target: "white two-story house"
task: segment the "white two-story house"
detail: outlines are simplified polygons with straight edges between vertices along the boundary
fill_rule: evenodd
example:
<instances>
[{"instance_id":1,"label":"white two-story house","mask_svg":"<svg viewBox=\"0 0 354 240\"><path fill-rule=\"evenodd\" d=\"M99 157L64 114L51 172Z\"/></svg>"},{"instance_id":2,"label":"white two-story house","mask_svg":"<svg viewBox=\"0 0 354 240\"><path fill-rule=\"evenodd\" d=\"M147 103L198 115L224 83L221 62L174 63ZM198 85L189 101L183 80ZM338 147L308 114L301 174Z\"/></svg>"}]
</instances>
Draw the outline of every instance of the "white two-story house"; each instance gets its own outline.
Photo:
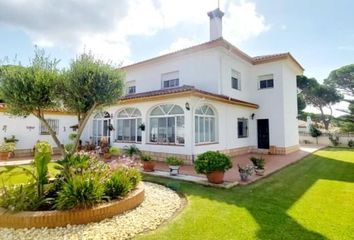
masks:
<instances>
[{"instance_id":1,"label":"white two-story house","mask_svg":"<svg viewBox=\"0 0 354 240\"><path fill-rule=\"evenodd\" d=\"M217 150L233 156L260 149L268 151L273 154L287 154L299 148L299 141L297 123L297 97L296 76L303 74L303 67L288 53L251 57L222 38L222 22L223 12L217 9L207 14L210 18L210 41L205 43L133 64L122 68L125 73L126 95L114 106L107 108L105 112L95 114L89 123L83 137L97 143L102 136L108 137L112 145L120 147L134 144L141 150L149 153L159 160L163 160L168 155L177 155L191 164L197 155L209 150Z\"/></svg>"}]
</instances>

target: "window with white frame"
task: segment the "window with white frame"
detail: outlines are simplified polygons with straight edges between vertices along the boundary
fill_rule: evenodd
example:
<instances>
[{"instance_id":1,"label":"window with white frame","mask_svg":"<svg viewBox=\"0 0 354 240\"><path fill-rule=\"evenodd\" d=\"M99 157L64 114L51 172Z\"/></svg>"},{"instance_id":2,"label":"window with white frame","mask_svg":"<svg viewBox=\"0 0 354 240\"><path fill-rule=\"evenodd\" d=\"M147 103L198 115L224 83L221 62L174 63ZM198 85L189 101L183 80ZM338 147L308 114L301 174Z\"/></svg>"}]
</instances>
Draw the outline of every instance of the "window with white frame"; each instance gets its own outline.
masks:
<instances>
[{"instance_id":1,"label":"window with white frame","mask_svg":"<svg viewBox=\"0 0 354 240\"><path fill-rule=\"evenodd\" d=\"M238 124L237 122L238 130L238 138L247 138L248 136L248 119L244 118L238 118Z\"/></svg>"},{"instance_id":2,"label":"window with white frame","mask_svg":"<svg viewBox=\"0 0 354 240\"><path fill-rule=\"evenodd\" d=\"M170 144L183 145L185 141L184 136L185 123L184 120L184 113L183 109L179 106L174 104L163 104L158 106L157 106L151 111L149 119L149 141L152 143L166 144Z\"/></svg>"},{"instance_id":3,"label":"window with white frame","mask_svg":"<svg viewBox=\"0 0 354 240\"><path fill-rule=\"evenodd\" d=\"M46 119L47 122L53 131L57 134L59 131L59 120L57 119ZM40 122L40 135L50 135L49 131L46 125L42 122Z\"/></svg>"},{"instance_id":4,"label":"window with white frame","mask_svg":"<svg viewBox=\"0 0 354 240\"><path fill-rule=\"evenodd\" d=\"M136 93L136 81L130 81L126 83L126 93L127 95Z\"/></svg>"},{"instance_id":5,"label":"window with white frame","mask_svg":"<svg viewBox=\"0 0 354 240\"><path fill-rule=\"evenodd\" d=\"M134 108L125 108L117 113L116 118L116 141L121 142L135 142L140 143L142 139L141 127L140 127L142 123L141 113L138 109Z\"/></svg>"},{"instance_id":6,"label":"window with white frame","mask_svg":"<svg viewBox=\"0 0 354 240\"><path fill-rule=\"evenodd\" d=\"M272 88L274 87L274 78L273 74L269 74L267 75L263 75L258 77L259 85L259 89L263 89Z\"/></svg>"},{"instance_id":7,"label":"window with white frame","mask_svg":"<svg viewBox=\"0 0 354 240\"><path fill-rule=\"evenodd\" d=\"M104 138L108 140L109 143L110 141L111 121L111 115L107 112L98 112L100 113L96 113L93 118L93 124L92 128L93 132L93 143L95 144L99 144L103 137Z\"/></svg>"},{"instance_id":8,"label":"window with white frame","mask_svg":"<svg viewBox=\"0 0 354 240\"><path fill-rule=\"evenodd\" d=\"M231 72L231 87L234 89L241 90L241 73L237 71L232 69Z\"/></svg>"},{"instance_id":9,"label":"window with white frame","mask_svg":"<svg viewBox=\"0 0 354 240\"><path fill-rule=\"evenodd\" d=\"M167 88L178 87L179 85L179 72L177 71L173 71L175 72L166 73L162 74L162 88Z\"/></svg>"},{"instance_id":10,"label":"window with white frame","mask_svg":"<svg viewBox=\"0 0 354 240\"><path fill-rule=\"evenodd\" d=\"M195 110L195 144L213 143L217 141L216 138L216 117L215 113L211 107L207 105L202 105Z\"/></svg>"}]
</instances>

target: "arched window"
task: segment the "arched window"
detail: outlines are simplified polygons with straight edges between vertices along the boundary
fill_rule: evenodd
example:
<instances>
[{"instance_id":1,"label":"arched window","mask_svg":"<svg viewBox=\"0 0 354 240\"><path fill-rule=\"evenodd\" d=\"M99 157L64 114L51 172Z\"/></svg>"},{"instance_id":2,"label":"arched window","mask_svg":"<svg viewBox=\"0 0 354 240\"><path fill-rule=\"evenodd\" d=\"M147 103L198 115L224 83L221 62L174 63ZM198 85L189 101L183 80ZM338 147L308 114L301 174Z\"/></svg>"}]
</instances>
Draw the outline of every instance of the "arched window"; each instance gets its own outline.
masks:
<instances>
[{"instance_id":1,"label":"arched window","mask_svg":"<svg viewBox=\"0 0 354 240\"><path fill-rule=\"evenodd\" d=\"M211 107L207 105L202 105L195 110L195 143L199 144L216 142L216 117L215 113Z\"/></svg>"},{"instance_id":2,"label":"arched window","mask_svg":"<svg viewBox=\"0 0 354 240\"><path fill-rule=\"evenodd\" d=\"M150 124L149 141L153 143L172 144L183 145L185 141L184 138L184 131L185 127L184 120L184 111L180 106L172 104L163 104L158 106L157 106L151 111L150 116Z\"/></svg>"},{"instance_id":3,"label":"arched window","mask_svg":"<svg viewBox=\"0 0 354 240\"><path fill-rule=\"evenodd\" d=\"M139 142L140 144L142 137L141 133L141 129L140 127L142 123L141 112L136 108L126 108L124 109L119 111L116 116L116 124L117 128L116 133L116 141L127 142Z\"/></svg>"},{"instance_id":4,"label":"arched window","mask_svg":"<svg viewBox=\"0 0 354 240\"><path fill-rule=\"evenodd\" d=\"M100 112L96 114L93 119L93 142L98 145L102 137L106 137L110 143L110 133L111 117L109 113L107 112Z\"/></svg>"}]
</instances>

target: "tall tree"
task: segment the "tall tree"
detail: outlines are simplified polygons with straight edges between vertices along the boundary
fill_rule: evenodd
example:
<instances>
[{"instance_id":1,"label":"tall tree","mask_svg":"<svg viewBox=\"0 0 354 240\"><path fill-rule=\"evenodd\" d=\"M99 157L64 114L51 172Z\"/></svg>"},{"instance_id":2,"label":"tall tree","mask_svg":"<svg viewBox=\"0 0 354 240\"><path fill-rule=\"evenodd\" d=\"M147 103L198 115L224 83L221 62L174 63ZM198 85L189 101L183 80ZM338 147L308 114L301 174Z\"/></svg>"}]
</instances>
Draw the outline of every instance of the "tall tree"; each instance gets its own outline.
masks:
<instances>
[{"instance_id":1,"label":"tall tree","mask_svg":"<svg viewBox=\"0 0 354 240\"><path fill-rule=\"evenodd\" d=\"M298 114L301 114L306 107L306 104L303 94L299 93L297 97L297 104Z\"/></svg>"},{"instance_id":2,"label":"tall tree","mask_svg":"<svg viewBox=\"0 0 354 240\"><path fill-rule=\"evenodd\" d=\"M44 51L36 48L34 58L30 62L29 66L25 67L20 65L4 65L0 67L0 98L5 102L7 111L11 114L17 116L27 116L32 114L36 117L47 127L49 132L59 149L64 153L63 148L56 134L45 119L44 112L49 109L59 107L60 105L59 97L56 90L60 74L57 68L58 60L52 59L45 55Z\"/></svg>"},{"instance_id":3,"label":"tall tree","mask_svg":"<svg viewBox=\"0 0 354 240\"><path fill-rule=\"evenodd\" d=\"M324 82L325 84L339 89L343 91L344 94L354 97L354 64L350 64L342 67L338 69L332 71Z\"/></svg>"},{"instance_id":4,"label":"tall tree","mask_svg":"<svg viewBox=\"0 0 354 240\"><path fill-rule=\"evenodd\" d=\"M97 110L108 105L116 103L123 92L123 76L122 72L116 69L110 64L94 58L92 54L88 53L84 53L74 60L72 62L69 69L64 74L62 81L61 99L67 109L77 114L78 122L78 130L76 139L74 145L73 152L77 149L81 135L92 113Z\"/></svg>"},{"instance_id":5,"label":"tall tree","mask_svg":"<svg viewBox=\"0 0 354 240\"><path fill-rule=\"evenodd\" d=\"M326 85L319 84L316 79L312 78L308 78L305 76L299 76L297 79L297 86L301 89L306 103L310 104L316 108L320 111L322 117L322 121L324 125L327 131L332 118L333 109L332 111L332 105L339 102L343 99L342 95L334 88ZM330 113L329 115L324 114L325 109L329 109Z\"/></svg>"}]
</instances>

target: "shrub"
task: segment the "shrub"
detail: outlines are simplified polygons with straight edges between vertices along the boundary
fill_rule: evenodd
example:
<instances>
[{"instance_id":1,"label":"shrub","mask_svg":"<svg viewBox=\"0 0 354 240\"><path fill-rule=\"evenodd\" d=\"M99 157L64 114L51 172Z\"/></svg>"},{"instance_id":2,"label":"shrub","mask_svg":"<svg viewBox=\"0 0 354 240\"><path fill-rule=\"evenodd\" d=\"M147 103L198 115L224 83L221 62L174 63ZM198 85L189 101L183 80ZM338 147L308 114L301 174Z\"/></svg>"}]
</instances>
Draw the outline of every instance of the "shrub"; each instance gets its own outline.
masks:
<instances>
[{"instance_id":1,"label":"shrub","mask_svg":"<svg viewBox=\"0 0 354 240\"><path fill-rule=\"evenodd\" d=\"M70 152L74 147L75 146L71 143L67 144L66 145L65 143L64 148L66 152Z\"/></svg>"},{"instance_id":2,"label":"shrub","mask_svg":"<svg viewBox=\"0 0 354 240\"><path fill-rule=\"evenodd\" d=\"M143 161L151 161L152 160L152 156L147 154L141 154L140 159Z\"/></svg>"},{"instance_id":3,"label":"shrub","mask_svg":"<svg viewBox=\"0 0 354 240\"><path fill-rule=\"evenodd\" d=\"M183 160L176 158L178 157L170 156L172 157L167 157L166 159L166 163L171 166L181 166L183 164Z\"/></svg>"},{"instance_id":4,"label":"shrub","mask_svg":"<svg viewBox=\"0 0 354 240\"><path fill-rule=\"evenodd\" d=\"M15 149L15 143L11 142L12 143L6 143L0 144L0 152L13 152Z\"/></svg>"},{"instance_id":5,"label":"shrub","mask_svg":"<svg viewBox=\"0 0 354 240\"><path fill-rule=\"evenodd\" d=\"M315 138L317 138L317 137L322 135L322 132L318 129L312 124L310 127L310 135Z\"/></svg>"},{"instance_id":6,"label":"shrub","mask_svg":"<svg viewBox=\"0 0 354 240\"><path fill-rule=\"evenodd\" d=\"M339 137L337 136L333 136L331 133L329 136L329 140L330 140L333 146L338 146L340 144Z\"/></svg>"},{"instance_id":7,"label":"shrub","mask_svg":"<svg viewBox=\"0 0 354 240\"><path fill-rule=\"evenodd\" d=\"M126 172L127 175L132 185L132 188L134 188L140 183L141 179L142 179L141 174L138 169L134 168L128 168Z\"/></svg>"},{"instance_id":8,"label":"shrub","mask_svg":"<svg viewBox=\"0 0 354 240\"><path fill-rule=\"evenodd\" d=\"M229 157L224 154L217 151L208 151L198 156L197 160L195 162L195 169L197 173L202 174L207 174L216 171L220 171L224 172L229 169L232 168L232 163Z\"/></svg>"},{"instance_id":9,"label":"shrub","mask_svg":"<svg viewBox=\"0 0 354 240\"><path fill-rule=\"evenodd\" d=\"M46 199L38 196L37 192L36 183L29 183L31 184L9 186L2 189L2 194L0 200L0 207L8 209L12 211L32 211L37 210L45 203Z\"/></svg>"},{"instance_id":10,"label":"shrub","mask_svg":"<svg viewBox=\"0 0 354 240\"><path fill-rule=\"evenodd\" d=\"M109 153L113 155L119 155L120 151L120 149L116 147L110 147L109 149Z\"/></svg>"},{"instance_id":11,"label":"shrub","mask_svg":"<svg viewBox=\"0 0 354 240\"><path fill-rule=\"evenodd\" d=\"M128 155L130 157L134 157L132 156L141 154L141 151L134 145L130 145L132 146L126 146L124 149L124 153Z\"/></svg>"},{"instance_id":12,"label":"shrub","mask_svg":"<svg viewBox=\"0 0 354 240\"><path fill-rule=\"evenodd\" d=\"M348 147L353 148L354 146L354 140L349 140L348 143Z\"/></svg>"},{"instance_id":13,"label":"shrub","mask_svg":"<svg viewBox=\"0 0 354 240\"><path fill-rule=\"evenodd\" d=\"M251 157L250 160L257 169L264 169L265 161L262 157L258 158L254 157Z\"/></svg>"},{"instance_id":14,"label":"shrub","mask_svg":"<svg viewBox=\"0 0 354 240\"><path fill-rule=\"evenodd\" d=\"M57 209L62 210L77 208L88 208L102 201L104 194L104 186L100 183L100 178L93 174L87 174L81 175L75 175L70 179L66 182L63 183L62 188L58 193L58 197L57 197L55 205Z\"/></svg>"},{"instance_id":15,"label":"shrub","mask_svg":"<svg viewBox=\"0 0 354 240\"><path fill-rule=\"evenodd\" d=\"M126 171L127 170L121 169L117 169L117 170L113 172L111 176L105 183L104 190L105 188L105 195L111 198L111 199L115 199L121 196L122 196L126 195L133 187L133 183L132 185L131 180Z\"/></svg>"}]
</instances>

